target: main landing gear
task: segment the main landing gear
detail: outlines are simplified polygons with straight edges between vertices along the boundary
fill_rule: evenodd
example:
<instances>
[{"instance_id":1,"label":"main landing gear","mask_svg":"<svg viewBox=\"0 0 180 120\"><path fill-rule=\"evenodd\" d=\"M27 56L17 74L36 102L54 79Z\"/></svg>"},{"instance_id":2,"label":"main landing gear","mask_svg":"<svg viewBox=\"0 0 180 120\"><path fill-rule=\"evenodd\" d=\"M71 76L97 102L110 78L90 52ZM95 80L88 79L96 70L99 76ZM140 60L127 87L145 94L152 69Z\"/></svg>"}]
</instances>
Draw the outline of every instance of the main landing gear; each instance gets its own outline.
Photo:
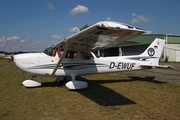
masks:
<instances>
[{"instance_id":1,"label":"main landing gear","mask_svg":"<svg viewBox=\"0 0 180 120\"><path fill-rule=\"evenodd\" d=\"M76 75L71 75L72 79L73 80L66 83L66 87L71 90L74 90L87 88L88 84L86 83L88 82L78 81L75 79Z\"/></svg>"},{"instance_id":2,"label":"main landing gear","mask_svg":"<svg viewBox=\"0 0 180 120\"><path fill-rule=\"evenodd\" d=\"M72 80L66 83L66 87L71 90L75 90L87 88L88 84L86 83L88 82L78 81L75 79L76 75L71 75ZM32 76L32 78L28 80L23 81L22 83L25 87L29 88L42 86L40 85L42 84L41 81L35 80L36 76ZM64 79L61 80L64 80L67 78L65 76ZM61 81L60 79L59 81Z\"/></svg>"}]
</instances>

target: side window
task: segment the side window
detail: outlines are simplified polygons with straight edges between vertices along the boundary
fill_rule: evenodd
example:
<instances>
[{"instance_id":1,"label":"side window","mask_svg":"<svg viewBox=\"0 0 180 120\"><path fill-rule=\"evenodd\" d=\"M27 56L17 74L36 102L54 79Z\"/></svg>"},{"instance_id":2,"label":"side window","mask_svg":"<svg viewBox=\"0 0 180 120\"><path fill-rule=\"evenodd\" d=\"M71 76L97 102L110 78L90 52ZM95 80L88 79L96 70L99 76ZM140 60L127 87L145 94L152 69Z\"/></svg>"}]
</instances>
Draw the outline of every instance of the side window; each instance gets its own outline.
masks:
<instances>
[{"instance_id":1,"label":"side window","mask_svg":"<svg viewBox=\"0 0 180 120\"><path fill-rule=\"evenodd\" d=\"M79 55L79 59L82 60L90 60L94 59L91 53L84 52L80 52Z\"/></svg>"},{"instance_id":2,"label":"side window","mask_svg":"<svg viewBox=\"0 0 180 120\"><path fill-rule=\"evenodd\" d=\"M78 58L77 57L77 52L75 51L67 51L65 58L74 59Z\"/></svg>"}]
</instances>

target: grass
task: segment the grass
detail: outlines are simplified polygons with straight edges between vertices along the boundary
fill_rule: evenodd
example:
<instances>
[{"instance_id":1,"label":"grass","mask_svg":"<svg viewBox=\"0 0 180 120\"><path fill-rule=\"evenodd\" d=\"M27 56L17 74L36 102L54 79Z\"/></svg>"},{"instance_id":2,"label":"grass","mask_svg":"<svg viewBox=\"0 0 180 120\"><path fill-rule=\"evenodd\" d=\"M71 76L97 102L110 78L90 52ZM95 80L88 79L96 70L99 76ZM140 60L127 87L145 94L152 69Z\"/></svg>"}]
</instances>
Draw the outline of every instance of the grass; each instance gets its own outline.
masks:
<instances>
[{"instance_id":1,"label":"grass","mask_svg":"<svg viewBox=\"0 0 180 120\"><path fill-rule=\"evenodd\" d=\"M128 77L125 73L116 73L95 75L91 75L79 77L80 80L88 81L89 85L87 89L75 91L70 91L64 86L66 82L54 82L55 78L53 77L48 77L38 76L37 79L41 80L43 83L42 87L29 89L24 87L21 83L26 79L30 79L30 76L19 72L18 71L13 62L9 62L6 60L1 58L0 61L0 120L36 120L34 119L43 120L70 120L68 119L81 120L87 119L92 120L98 120L100 119L107 120L111 119L116 120L122 119L131 120L142 120L146 119L150 120L159 119L167 119L176 120L180 119L180 85L167 83L163 82L153 81L149 79L136 77L132 78Z\"/></svg>"}]
</instances>

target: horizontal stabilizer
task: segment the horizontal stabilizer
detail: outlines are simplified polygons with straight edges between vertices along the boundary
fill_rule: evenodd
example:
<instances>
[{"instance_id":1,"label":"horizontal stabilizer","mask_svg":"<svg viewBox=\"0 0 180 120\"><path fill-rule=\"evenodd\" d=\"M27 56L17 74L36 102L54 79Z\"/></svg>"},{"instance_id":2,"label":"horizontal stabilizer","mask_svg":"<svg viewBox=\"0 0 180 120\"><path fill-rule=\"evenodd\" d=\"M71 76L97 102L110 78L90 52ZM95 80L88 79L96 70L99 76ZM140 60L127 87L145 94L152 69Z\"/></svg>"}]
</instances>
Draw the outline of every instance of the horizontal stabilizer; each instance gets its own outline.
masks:
<instances>
[{"instance_id":1,"label":"horizontal stabilizer","mask_svg":"<svg viewBox=\"0 0 180 120\"><path fill-rule=\"evenodd\" d=\"M141 65L142 68L156 68L167 69L165 68L176 69L172 66L168 65L159 65L155 66L147 65Z\"/></svg>"},{"instance_id":2,"label":"horizontal stabilizer","mask_svg":"<svg viewBox=\"0 0 180 120\"><path fill-rule=\"evenodd\" d=\"M168 65L159 65L157 66L153 66L156 68L167 68L176 69L172 66Z\"/></svg>"}]
</instances>

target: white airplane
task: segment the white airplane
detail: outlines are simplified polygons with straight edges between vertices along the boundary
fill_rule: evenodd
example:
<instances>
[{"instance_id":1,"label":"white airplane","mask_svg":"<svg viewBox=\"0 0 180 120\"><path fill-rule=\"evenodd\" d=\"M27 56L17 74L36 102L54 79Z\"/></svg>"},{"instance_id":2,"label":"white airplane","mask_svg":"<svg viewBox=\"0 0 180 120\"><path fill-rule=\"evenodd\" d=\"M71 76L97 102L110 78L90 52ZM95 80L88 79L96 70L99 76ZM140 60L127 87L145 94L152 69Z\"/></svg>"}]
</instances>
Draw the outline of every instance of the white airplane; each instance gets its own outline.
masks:
<instances>
[{"instance_id":1,"label":"white airplane","mask_svg":"<svg viewBox=\"0 0 180 120\"><path fill-rule=\"evenodd\" d=\"M102 57L98 57L91 51L96 50L107 48L137 36L146 32L145 30L141 29L122 23L110 21L103 21L95 24L73 35L46 49L40 53L30 53L15 55L13 56L15 64L20 71L29 74L33 77L29 80L25 80L22 84L26 87L36 87L41 86L41 82L35 79L35 76L39 75L46 76L55 76L58 78L64 78L67 76L71 76L72 80L66 83L66 86L70 89L75 89L73 90L87 88L88 84L85 82L76 80L76 76L92 74L105 73L115 72L144 69L158 67L168 68L170 66L162 66L158 64L165 42L164 40L157 38L152 43L143 53L139 55L129 56Z\"/></svg>"}]
</instances>

